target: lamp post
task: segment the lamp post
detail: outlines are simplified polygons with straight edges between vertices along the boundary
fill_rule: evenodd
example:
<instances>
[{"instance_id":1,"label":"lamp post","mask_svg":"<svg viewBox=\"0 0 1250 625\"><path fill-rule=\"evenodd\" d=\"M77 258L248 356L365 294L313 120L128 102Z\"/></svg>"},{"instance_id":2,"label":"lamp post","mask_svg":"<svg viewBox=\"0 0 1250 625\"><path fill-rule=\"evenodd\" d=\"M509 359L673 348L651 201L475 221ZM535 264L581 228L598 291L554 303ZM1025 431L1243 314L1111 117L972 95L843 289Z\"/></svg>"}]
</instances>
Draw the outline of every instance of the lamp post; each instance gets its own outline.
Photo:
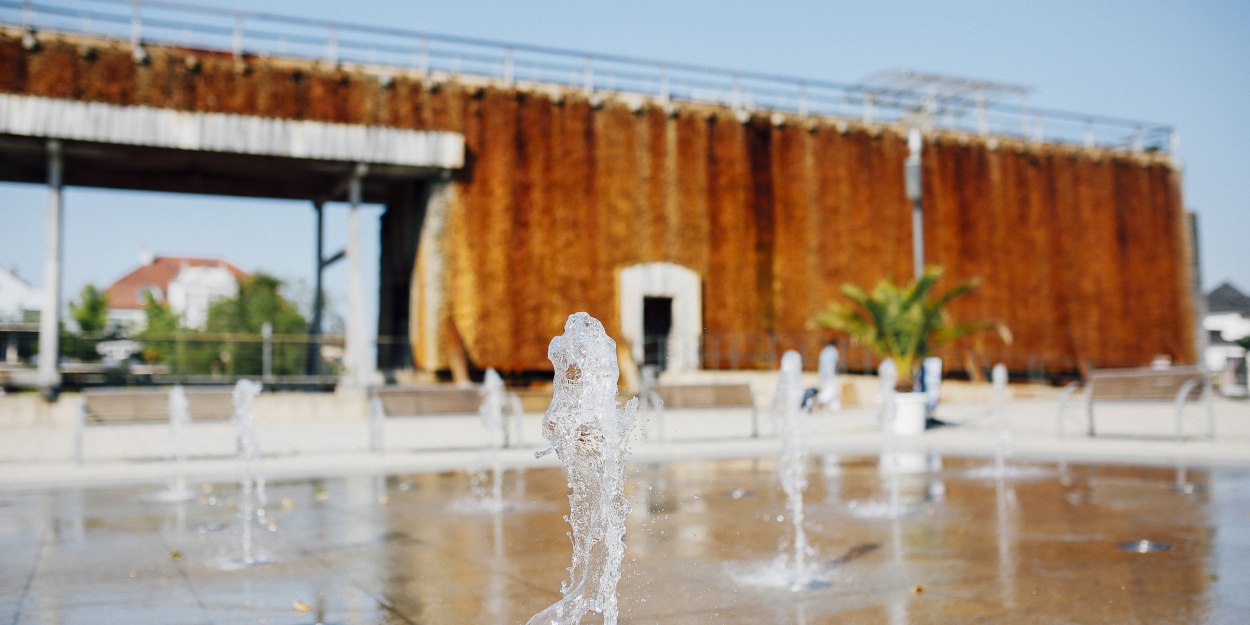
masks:
<instances>
[{"instance_id":1,"label":"lamp post","mask_svg":"<svg viewBox=\"0 0 1250 625\"><path fill-rule=\"evenodd\" d=\"M917 280L922 277L924 269L923 230L921 167L922 135L918 128L911 128L908 135L908 143L909 153L904 165L905 193L912 203L912 225L914 273Z\"/></svg>"}]
</instances>

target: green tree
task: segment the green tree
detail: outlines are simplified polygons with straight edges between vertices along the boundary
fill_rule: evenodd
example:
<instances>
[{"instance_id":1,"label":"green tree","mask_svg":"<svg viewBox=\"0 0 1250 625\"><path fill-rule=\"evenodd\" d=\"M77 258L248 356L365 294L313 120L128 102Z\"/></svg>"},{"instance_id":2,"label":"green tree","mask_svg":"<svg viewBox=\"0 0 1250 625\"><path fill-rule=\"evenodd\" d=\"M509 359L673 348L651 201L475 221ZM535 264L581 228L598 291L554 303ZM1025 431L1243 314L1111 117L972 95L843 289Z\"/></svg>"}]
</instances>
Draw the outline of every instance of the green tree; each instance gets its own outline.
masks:
<instances>
[{"instance_id":1,"label":"green tree","mask_svg":"<svg viewBox=\"0 0 1250 625\"><path fill-rule=\"evenodd\" d=\"M143 341L144 347L141 353L142 359L149 364L166 363L173 358L176 345L175 336L179 329L179 316L173 312L167 303L158 302L151 292L144 292L144 303L145 327L138 337Z\"/></svg>"},{"instance_id":2,"label":"green tree","mask_svg":"<svg viewBox=\"0 0 1250 625\"><path fill-rule=\"evenodd\" d=\"M81 290L77 299L69 303L70 316L77 325L77 332L71 333L62 328L62 353L73 359L86 362L96 361L102 358L96 349L97 342L102 338L107 326L107 296L91 284L87 284Z\"/></svg>"},{"instance_id":3,"label":"green tree","mask_svg":"<svg viewBox=\"0 0 1250 625\"><path fill-rule=\"evenodd\" d=\"M107 325L108 299L107 294L100 291L92 284L87 284L81 289L78 299L70 302L70 316L77 324L80 334L87 335L100 333L105 330Z\"/></svg>"},{"instance_id":4,"label":"green tree","mask_svg":"<svg viewBox=\"0 0 1250 625\"><path fill-rule=\"evenodd\" d=\"M961 283L940 295L930 296L942 274L941 268L929 267L921 278L903 286L882 280L870 293L852 284L844 284L841 289L852 304L834 303L816 319L818 326L844 332L882 357L893 359L898 371L899 378L897 387L901 390L911 390L916 368L923 358L951 340L970 333L997 328L1004 341L1011 342L1010 332L1004 324L993 322L956 323L951 320L946 309L952 301L975 290L978 282L970 281Z\"/></svg>"},{"instance_id":5,"label":"green tree","mask_svg":"<svg viewBox=\"0 0 1250 625\"><path fill-rule=\"evenodd\" d=\"M206 327L207 334L230 335L250 335L239 341L227 341L221 352L228 371L243 375L254 375L262 373L262 345L258 340L265 322L271 324L273 335L306 335L309 324L299 312L297 306L281 294L282 280L268 274L258 273L239 281L238 293L235 297L219 300L210 306ZM306 346L302 343L288 344L274 341L273 347L273 373L281 375L302 373Z\"/></svg>"},{"instance_id":6,"label":"green tree","mask_svg":"<svg viewBox=\"0 0 1250 625\"><path fill-rule=\"evenodd\" d=\"M171 373L182 375L259 375L263 373L263 348L261 336L263 324L270 322L274 336L307 334L308 325L295 305L281 294L282 280L262 273L239 281L237 295L215 301L210 305L204 331L182 327L180 318L165 304L158 302L149 294L145 300L146 330L139 336L144 342L143 358L146 362L167 364ZM280 375L301 373L306 346L302 343L289 344L276 339L273 343L273 373Z\"/></svg>"}]
</instances>

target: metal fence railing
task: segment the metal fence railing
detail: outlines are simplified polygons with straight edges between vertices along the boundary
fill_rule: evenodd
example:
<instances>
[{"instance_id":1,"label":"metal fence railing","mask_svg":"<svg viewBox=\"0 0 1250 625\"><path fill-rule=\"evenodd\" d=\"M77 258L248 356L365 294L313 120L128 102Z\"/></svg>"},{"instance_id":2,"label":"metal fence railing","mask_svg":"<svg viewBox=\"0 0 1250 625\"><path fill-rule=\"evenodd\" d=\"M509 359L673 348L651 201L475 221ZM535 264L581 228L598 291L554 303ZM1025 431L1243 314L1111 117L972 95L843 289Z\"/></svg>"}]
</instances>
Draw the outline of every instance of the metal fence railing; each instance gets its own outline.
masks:
<instances>
[{"instance_id":1,"label":"metal fence railing","mask_svg":"<svg viewBox=\"0 0 1250 625\"><path fill-rule=\"evenodd\" d=\"M993 102L963 94L945 95L919 89L853 84L564 49L437 34L403 28L373 26L251 11L239 11L159 0L0 0L0 23L22 26L31 35L43 30L99 36L132 43L137 58L144 58L144 44L160 44L230 52L240 59L254 55L302 58L358 65L383 77L397 70L418 72L430 76L468 75L503 81L555 85L595 93L632 93L661 100L713 103L746 110L759 109L885 122L912 119L921 114L928 126L1039 141L1165 152L1175 151L1176 135L1171 126L1114 117L1028 107L1027 102Z\"/></svg>"},{"instance_id":2,"label":"metal fence railing","mask_svg":"<svg viewBox=\"0 0 1250 625\"><path fill-rule=\"evenodd\" d=\"M334 388L344 372L345 339L340 335L303 335L218 333L188 330L171 333L104 333L89 335L62 332L59 341L59 367L67 386L138 384L229 384L243 378L259 380L272 387L301 388ZM38 350L37 326L26 324L19 328L0 326L0 345L6 348L0 355L0 369L34 372ZM411 344L407 336L379 336L367 346L373 353L378 370L384 373L413 369ZM0 374L0 387L15 381ZM18 375L17 380L35 378Z\"/></svg>"},{"instance_id":3,"label":"metal fence railing","mask_svg":"<svg viewBox=\"0 0 1250 625\"><path fill-rule=\"evenodd\" d=\"M60 367L67 386L169 384L229 384L243 378L259 380L274 388L334 388L344 371L344 340L343 336L273 335L187 331L167 334L105 335L85 336L64 332L60 339ZM799 350L806 370L815 371L819 353L831 341L828 332L814 331L786 333L770 332L705 333L695 336L668 335L643 337L641 366L651 364L664 371L667 357L675 352L692 354L697 367L707 370L776 370L786 350ZM1020 353L996 341L988 340L981 344L943 351L946 372L956 375L987 377L993 364L1006 363L1015 378L1036 381L1063 381L1074 377L1076 365L1067 359ZM411 342L408 336L379 336L371 342L378 368L388 380L414 368ZM3 336L12 346L0 366L33 373L37 356L37 330L30 328ZM842 336L833 341L839 352L838 370L843 373L874 374L880 357ZM516 381L550 380L549 374L538 371L505 371ZM7 383L0 375L0 387Z\"/></svg>"},{"instance_id":4,"label":"metal fence railing","mask_svg":"<svg viewBox=\"0 0 1250 625\"><path fill-rule=\"evenodd\" d=\"M230 383L243 378L250 378L281 386L333 386L342 370L343 337L339 336L269 335L188 331L164 334L140 334L129 336L63 334L60 340L61 370L72 378L79 376L86 385L99 378L108 383L187 383L191 384Z\"/></svg>"}]
</instances>

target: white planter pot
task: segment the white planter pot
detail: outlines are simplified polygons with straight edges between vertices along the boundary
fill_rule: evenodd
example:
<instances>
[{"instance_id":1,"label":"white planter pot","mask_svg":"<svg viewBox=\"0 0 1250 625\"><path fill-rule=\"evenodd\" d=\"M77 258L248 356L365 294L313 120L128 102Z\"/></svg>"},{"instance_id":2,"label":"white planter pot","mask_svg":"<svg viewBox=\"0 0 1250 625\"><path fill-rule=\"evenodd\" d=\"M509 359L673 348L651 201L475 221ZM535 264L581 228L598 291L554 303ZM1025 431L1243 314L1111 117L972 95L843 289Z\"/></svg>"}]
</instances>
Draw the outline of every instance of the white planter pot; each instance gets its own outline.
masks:
<instances>
[{"instance_id":1,"label":"white planter pot","mask_svg":"<svg viewBox=\"0 0 1250 625\"><path fill-rule=\"evenodd\" d=\"M907 392L894 394L895 402L894 434L902 436L907 436L922 433L925 428L925 394L918 392Z\"/></svg>"}]
</instances>

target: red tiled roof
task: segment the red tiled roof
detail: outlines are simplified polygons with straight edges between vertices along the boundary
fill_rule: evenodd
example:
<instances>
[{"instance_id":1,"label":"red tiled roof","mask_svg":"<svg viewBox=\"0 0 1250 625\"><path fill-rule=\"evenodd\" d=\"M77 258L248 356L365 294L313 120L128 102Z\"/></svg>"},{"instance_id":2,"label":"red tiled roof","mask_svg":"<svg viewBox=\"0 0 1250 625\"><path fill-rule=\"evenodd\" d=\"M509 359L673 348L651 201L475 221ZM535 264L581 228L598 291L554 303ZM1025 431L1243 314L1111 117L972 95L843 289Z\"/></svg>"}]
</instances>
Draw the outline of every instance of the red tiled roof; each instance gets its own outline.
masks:
<instances>
[{"instance_id":1,"label":"red tiled roof","mask_svg":"<svg viewBox=\"0 0 1250 625\"><path fill-rule=\"evenodd\" d=\"M156 298L158 302L166 303L168 285L178 274L183 267L224 267L237 279L250 275L231 262L213 258L169 256L157 256L148 264L138 267L112 283L107 289L108 305L109 309L143 309L142 290L153 287L159 290Z\"/></svg>"}]
</instances>

